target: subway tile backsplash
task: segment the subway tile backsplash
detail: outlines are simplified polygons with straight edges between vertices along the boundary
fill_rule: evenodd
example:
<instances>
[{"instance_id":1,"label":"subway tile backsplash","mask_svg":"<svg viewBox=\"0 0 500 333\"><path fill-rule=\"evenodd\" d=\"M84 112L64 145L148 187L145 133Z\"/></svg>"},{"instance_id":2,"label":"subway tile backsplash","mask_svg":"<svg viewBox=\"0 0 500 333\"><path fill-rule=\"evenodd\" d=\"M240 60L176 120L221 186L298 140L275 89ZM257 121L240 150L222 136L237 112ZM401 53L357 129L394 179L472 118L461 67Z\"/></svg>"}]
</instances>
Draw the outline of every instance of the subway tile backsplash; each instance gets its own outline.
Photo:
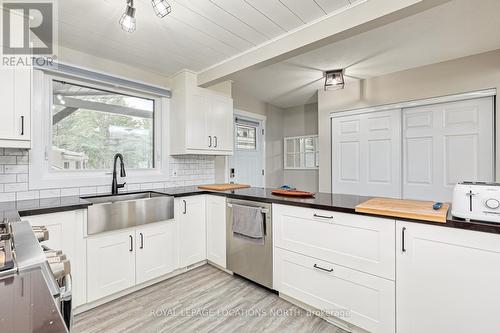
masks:
<instances>
[{"instance_id":1,"label":"subway tile backsplash","mask_svg":"<svg viewBox=\"0 0 500 333\"><path fill-rule=\"evenodd\" d=\"M28 175L29 169L29 151L22 149L0 148L0 202L20 200L24 200L64 196L91 195L102 193L109 193L111 190L111 177L109 183L97 186L34 190L30 188ZM126 184L125 190L129 191L148 190L170 187L196 185L214 183L215 181L215 166L214 157L210 156L206 156L190 155L191 156L169 157L169 178L162 182Z\"/></svg>"}]
</instances>

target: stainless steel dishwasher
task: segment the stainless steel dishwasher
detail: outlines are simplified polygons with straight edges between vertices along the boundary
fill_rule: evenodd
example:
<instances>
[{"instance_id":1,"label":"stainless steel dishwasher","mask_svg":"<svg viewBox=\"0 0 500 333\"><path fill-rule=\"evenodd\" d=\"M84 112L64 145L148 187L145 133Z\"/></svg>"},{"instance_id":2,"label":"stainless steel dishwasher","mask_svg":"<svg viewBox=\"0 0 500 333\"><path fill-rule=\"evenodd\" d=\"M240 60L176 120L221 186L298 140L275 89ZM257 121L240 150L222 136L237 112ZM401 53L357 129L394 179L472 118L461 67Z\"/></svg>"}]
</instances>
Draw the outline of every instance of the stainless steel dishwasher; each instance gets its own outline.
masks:
<instances>
[{"instance_id":1,"label":"stainless steel dishwasher","mask_svg":"<svg viewBox=\"0 0 500 333\"><path fill-rule=\"evenodd\" d=\"M259 284L271 289L273 288L273 255L272 232L272 204L243 200L227 199L227 219L226 223L227 233L227 244L226 248L228 269L233 272ZM255 207L259 207L265 220L264 227L264 244L260 244L234 236L232 229L233 212L232 207L233 204Z\"/></svg>"}]
</instances>

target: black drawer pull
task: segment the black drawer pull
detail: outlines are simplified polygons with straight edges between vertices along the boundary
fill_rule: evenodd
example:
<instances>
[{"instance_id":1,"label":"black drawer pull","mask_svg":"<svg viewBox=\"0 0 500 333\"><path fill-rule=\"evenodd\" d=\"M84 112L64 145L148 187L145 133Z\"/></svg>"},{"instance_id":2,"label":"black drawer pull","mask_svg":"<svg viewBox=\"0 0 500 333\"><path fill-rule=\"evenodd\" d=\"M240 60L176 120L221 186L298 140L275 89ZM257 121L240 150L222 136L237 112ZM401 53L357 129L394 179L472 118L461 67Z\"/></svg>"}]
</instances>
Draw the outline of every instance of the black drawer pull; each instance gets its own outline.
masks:
<instances>
[{"instance_id":1,"label":"black drawer pull","mask_svg":"<svg viewBox=\"0 0 500 333\"><path fill-rule=\"evenodd\" d=\"M326 216L322 215L314 214L314 217L321 218L329 219L333 219L335 217L331 216Z\"/></svg>"},{"instance_id":2,"label":"black drawer pull","mask_svg":"<svg viewBox=\"0 0 500 333\"><path fill-rule=\"evenodd\" d=\"M332 269L328 269L321 267L316 264L315 263L313 267L320 270L328 272L332 272L334 271L333 267Z\"/></svg>"}]
</instances>

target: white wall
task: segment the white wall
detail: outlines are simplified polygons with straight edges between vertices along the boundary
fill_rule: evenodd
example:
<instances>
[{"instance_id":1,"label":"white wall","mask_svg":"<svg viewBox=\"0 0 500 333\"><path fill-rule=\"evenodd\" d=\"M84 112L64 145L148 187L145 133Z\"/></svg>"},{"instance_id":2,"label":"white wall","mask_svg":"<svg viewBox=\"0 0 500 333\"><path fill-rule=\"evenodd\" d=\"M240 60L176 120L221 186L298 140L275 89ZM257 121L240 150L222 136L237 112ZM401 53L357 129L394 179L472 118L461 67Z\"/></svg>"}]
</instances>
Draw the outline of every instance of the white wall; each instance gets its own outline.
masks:
<instances>
[{"instance_id":1,"label":"white wall","mask_svg":"<svg viewBox=\"0 0 500 333\"><path fill-rule=\"evenodd\" d=\"M345 90L331 91L318 90L318 109L319 115L318 122L320 149L319 192L331 192L331 152L330 113L350 109L394 103L467 92L478 90L493 88L500 90L500 50L497 50L476 55L421 67L394 73L362 81L348 79ZM496 165L500 165L500 139L497 135ZM496 98L496 111L500 106L500 99ZM500 168L497 168L497 180L500 180ZM500 125L498 115L496 127Z\"/></svg>"},{"instance_id":2,"label":"white wall","mask_svg":"<svg viewBox=\"0 0 500 333\"><path fill-rule=\"evenodd\" d=\"M283 131L284 137L300 136L307 135L318 135L318 103L303 105L284 109L283 113L284 117L283 126ZM315 192L318 192L318 170L284 170L284 183L296 187L297 189Z\"/></svg>"}]
</instances>

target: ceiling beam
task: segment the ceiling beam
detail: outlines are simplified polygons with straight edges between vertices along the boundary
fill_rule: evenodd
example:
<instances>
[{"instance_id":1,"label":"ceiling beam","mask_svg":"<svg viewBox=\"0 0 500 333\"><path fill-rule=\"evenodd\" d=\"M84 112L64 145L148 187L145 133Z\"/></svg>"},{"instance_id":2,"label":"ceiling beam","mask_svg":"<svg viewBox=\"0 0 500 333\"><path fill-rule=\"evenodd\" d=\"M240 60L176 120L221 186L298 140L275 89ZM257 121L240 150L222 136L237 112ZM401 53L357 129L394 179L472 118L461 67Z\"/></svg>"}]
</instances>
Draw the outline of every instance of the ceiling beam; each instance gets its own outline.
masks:
<instances>
[{"instance_id":1,"label":"ceiling beam","mask_svg":"<svg viewBox=\"0 0 500 333\"><path fill-rule=\"evenodd\" d=\"M333 13L286 34L276 38L199 72L198 77L198 85L205 87L233 78L232 76L240 72L268 66L315 49L359 34L415 14L451 0L361 0L352 6L338 12Z\"/></svg>"}]
</instances>

